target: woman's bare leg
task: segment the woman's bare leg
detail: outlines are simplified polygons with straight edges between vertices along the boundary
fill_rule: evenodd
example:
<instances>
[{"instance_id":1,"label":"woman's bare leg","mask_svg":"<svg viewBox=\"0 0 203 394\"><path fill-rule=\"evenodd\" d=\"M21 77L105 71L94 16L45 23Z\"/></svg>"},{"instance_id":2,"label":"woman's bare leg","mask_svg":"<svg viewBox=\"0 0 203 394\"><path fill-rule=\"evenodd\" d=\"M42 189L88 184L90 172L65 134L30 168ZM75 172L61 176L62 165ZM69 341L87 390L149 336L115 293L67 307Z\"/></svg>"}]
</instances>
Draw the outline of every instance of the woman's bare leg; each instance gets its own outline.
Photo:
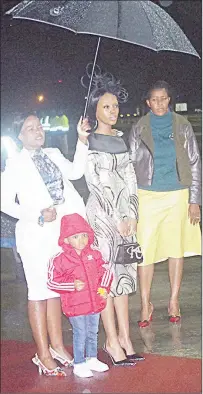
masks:
<instances>
[{"instance_id":1,"label":"woman's bare leg","mask_svg":"<svg viewBox=\"0 0 203 394\"><path fill-rule=\"evenodd\" d=\"M108 296L107 300L107 304L105 308L101 313L101 315L106 335L106 348L115 360L116 361L120 361L125 359L126 358L124 353L121 347L118 339L115 321L114 304L114 298L109 296Z\"/></svg>"},{"instance_id":2,"label":"woman's bare leg","mask_svg":"<svg viewBox=\"0 0 203 394\"><path fill-rule=\"evenodd\" d=\"M172 315L178 315L179 311L179 295L180 289L183 273L183 269L184 259L182 258L169 258L168 266L169 268L169 275L171 290L171 294L169 304L169 314Z\"/></svg>"},{"instance_id":3,"label":"woman's bare leg","mask_svg":"<svg viewBox=\"0 0 203 394\"><path fill-rule=\"evenodd\" d=\"M149 265L138 267L139 280L139 284L141 301L141 321L150 319L149 318L150 312L151 312L150 303L150 295L152 282L154 271L154 264L150 264L152 265Z\"/></svg>"},{"instance_id":4,"label":"woman's bare leg","mask_svg":"<svg viewBox=\"0 0 203 394\"><path fill-rule=\"evenodd\" d=\"M123 296L115 297L114 300L114 305L115 307L118 324L119 332L118 336L121 347L125 349L128 355L131 355L135 353L132 343L130 339L129 330L129 310L128 295L121 295Z\"/></svg>"},{"instance_id":5,"label":"woman's bare leg","mask_svg":"<svg viewBox=\"0 0 203 394\"><path fill-rule=\"evenodd\" d=\"M47 321L48 331L52 348L57 352L63 357L71 361L73 357L69 354L64 346L63 342L62 331L62 321L61 302L60 297L56 298L52 298L47 300Z\"/></svg>"},{"instance_id":6,"label":"woman's bare leg","mask_svg":"<svg viewBox=\"0 0 203 394\"><path fill-rule=\"evenodd\" d=\"M34 301L28 300L28 314L31 327L33 336L37 347L37 351L39 358L44 365L49 369L53 369L57 367L57 365L50 355L48 344L47 318L47 300L38 301Z\"/></svg>"}]
</instances>

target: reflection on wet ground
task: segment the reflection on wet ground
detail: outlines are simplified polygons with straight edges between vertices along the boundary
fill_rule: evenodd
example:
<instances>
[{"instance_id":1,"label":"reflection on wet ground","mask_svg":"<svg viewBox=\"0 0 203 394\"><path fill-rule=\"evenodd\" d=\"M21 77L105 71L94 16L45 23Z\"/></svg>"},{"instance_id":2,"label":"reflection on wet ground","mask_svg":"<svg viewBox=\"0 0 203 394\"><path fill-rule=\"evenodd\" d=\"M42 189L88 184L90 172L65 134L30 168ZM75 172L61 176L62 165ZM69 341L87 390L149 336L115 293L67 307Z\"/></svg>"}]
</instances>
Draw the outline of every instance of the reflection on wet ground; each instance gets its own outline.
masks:
<instances>
[{"instance_id":1,"label":"reflection on wet ground","mask_svg":"<svg viewBox=\"0 0 203 394\"><path fill-rule=\"evenodd\" d=\"M170 291L168 279L167 262L161 263L156 265L151 300L154 305L154 309L153 320L150 326L143 328L138 327L137 322L140 318L139 313L140 304L139 293L139 286L137 293L130 296L130 323L131 337L136 351L148 353L152 352L158 354L185 357L201 358L201 324L202 320L201 313L201 261L200 257L194 257L185 259L184 275L180 298L180 303L182 318L180 324L175 324L169 323L167 312L167 308ZM14 279L8 275L4 275L1 288L2 295L1 302L1 320L2 340L7 339L12 339L22 341L32 341L32 337L27 314L27 295L26 284L24 280ZM63 316L63 327L65 344L72 345L72 332L71 327L67 319ZM99 348L103 345L105 336L103 330L102 323L100 323L99 340ZM1 253L4 260L4 268L6 264L6 253ZM15 260L9 262L13 265L13 270L15 270Z\"/></svg>"}]
</instances>

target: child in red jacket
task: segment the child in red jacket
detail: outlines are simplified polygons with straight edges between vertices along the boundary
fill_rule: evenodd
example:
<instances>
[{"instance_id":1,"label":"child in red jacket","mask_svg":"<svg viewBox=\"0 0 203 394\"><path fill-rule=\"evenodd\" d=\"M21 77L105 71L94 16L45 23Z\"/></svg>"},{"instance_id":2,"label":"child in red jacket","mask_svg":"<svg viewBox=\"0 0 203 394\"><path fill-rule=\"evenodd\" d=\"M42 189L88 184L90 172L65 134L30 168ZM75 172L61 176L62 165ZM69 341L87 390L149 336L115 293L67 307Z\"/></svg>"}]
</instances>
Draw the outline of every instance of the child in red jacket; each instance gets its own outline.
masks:
<instances>
[{"instance_id":1,"label":"child in red jacket","mask_svg":"<svg viewBox=\"0 0 203 394\"><path fill-rule=\"evenodd\" d=\"M48 288L56 292L61 294L61 300L63 313L68 317L73 329L74 374L80 377L89 377L93 376L92 371L103 372L109 369L107 365L101 362L97 359L97 341L100 313L106 306L106 301L112 280L112 274L110 270L106 269L100 252L90 248L94 240L94 235L93 231L87 222L79 214L65 215L61 221L61 227L59 243L63 251L55 256L50 260L48 274Z\"/></svg>"}]
</instances>

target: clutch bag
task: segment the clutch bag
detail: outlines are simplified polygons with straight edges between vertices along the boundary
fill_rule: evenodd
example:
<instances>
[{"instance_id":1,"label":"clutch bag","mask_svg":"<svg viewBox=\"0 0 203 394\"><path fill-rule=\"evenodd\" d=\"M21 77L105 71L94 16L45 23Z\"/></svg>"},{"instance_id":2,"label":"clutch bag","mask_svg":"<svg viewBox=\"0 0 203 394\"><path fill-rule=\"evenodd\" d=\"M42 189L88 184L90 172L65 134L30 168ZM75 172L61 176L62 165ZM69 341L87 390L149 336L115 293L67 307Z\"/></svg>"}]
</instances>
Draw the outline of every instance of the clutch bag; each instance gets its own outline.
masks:
<instances>
[{"instance_id":1,"label":"clutch bag","mask_svg":"<svg viewBox=\"0 0 203 394\"><path fill-rule=\"evenodd\" d=\"M123 265L135 263L139 264L143 262L143 257L142 253L141 248L138 242L134 242L136 243L127 243L119 244L117 247L115 255L114 263L117 264L121 264Z\"/></svg>"}]
</instances>

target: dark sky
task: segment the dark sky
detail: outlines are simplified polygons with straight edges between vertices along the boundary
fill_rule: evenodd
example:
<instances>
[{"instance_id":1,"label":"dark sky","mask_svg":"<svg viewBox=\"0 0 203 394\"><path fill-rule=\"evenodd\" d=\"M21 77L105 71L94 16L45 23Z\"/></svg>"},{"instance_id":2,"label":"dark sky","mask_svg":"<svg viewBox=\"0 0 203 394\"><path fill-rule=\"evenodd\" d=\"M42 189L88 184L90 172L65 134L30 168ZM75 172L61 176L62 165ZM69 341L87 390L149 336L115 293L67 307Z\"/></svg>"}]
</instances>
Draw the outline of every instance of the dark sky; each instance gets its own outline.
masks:
<instances>
[{"instance_id":1,"label":"dark sky","mask_svg":"<svg viewBox=\"0 0 203 394\"><path fill-rule=\"evenodd\" d=\"M96 37L84 35L77 35L66 30L36 22L15 20L12 26L10 26L4 17L1 44L1 86L2 90L1 107L1 113L3 120L10 113L21 110L26 106L31 107L36 107L35 96L42 92L46 98L45 106L50 107L63 105L67 110L69 117L78 118L83 109L84 104L85 90L80 83L80 78L84 74L87 63L92 61L97 41ZM164 79L176 88L176 93L181 100L185 100L197 106L201 106L201 60L193 56L171 52L163 52L157 53L139 46L109 39L102 39L97 63L101 66L102 70L111 72L122 81L129 92L129 100L123 111L133 113L135 108L139 104L144 93L150 85L158 79ZM178 23L200 55L202 47L201 38L201 0L181 1L175 0L171 6L165 9ZM19 1L4 0L4 10L9 9ZM58 79L62 79L62 84L58 83Z\"/></svg>"}]
</instances>

